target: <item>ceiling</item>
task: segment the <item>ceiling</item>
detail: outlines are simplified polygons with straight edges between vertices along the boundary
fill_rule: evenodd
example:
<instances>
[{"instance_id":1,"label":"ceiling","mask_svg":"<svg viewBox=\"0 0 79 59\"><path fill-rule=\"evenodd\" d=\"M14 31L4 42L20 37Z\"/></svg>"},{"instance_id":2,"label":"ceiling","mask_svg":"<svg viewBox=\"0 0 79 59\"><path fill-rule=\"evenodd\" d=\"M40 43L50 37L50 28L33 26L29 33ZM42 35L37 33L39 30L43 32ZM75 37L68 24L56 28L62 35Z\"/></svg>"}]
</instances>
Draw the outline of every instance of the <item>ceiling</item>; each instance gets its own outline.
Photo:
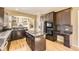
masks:
<instances>
[{"instance_id":1,"label":"ceiling","mask_svg":"<svg viewBox=\"0 0 79 59\"><path fill-rule=\"evenodd\" d=\"M69 7L5 7L6 9L13 10L25 13L28 13L34 15L43 14L48 13L52 11L60 11L60 10L68 8Z\"/></svg>"}]
</instances>

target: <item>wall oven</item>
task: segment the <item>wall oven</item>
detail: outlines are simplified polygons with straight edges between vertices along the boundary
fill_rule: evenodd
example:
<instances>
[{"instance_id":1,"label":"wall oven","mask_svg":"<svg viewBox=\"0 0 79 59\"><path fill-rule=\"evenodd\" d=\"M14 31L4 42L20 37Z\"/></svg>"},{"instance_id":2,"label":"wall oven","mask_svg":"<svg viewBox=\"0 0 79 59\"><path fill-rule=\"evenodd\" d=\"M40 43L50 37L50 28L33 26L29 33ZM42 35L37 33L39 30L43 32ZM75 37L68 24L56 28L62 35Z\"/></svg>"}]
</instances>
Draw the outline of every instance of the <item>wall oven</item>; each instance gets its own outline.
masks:
<instances>
[{"instance_id":1,"label":"wall oven","mask_svg":"<svg viewBox=\"0 0 79 59\"><path fill-rule=\"evenodd\" d=\"M45 21L44 24L44 32L48 35L53 35L53 22L49 21Z\"/></svg>"}]
</instances>

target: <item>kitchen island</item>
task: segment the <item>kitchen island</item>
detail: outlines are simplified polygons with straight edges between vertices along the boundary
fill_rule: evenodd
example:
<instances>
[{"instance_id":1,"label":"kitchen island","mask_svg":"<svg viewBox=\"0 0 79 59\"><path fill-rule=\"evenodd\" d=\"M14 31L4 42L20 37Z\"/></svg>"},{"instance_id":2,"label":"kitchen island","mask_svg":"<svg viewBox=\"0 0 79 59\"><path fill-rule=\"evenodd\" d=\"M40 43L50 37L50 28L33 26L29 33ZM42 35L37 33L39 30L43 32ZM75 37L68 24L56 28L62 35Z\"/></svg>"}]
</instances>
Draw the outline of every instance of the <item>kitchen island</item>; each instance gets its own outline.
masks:
<instances>
[{"instance_id":1,"label":"kitchen island","mask_svg":"<svg viewBox=\"0 0 79 59\"><path fill-rule=\"evenodd\" d=\"M46 50L46 43L45 34L44 34L40 32L38 32L26 31L26 40L29 46L32 50L33 51L42 51Z\"/></svg>"}]
</instances>

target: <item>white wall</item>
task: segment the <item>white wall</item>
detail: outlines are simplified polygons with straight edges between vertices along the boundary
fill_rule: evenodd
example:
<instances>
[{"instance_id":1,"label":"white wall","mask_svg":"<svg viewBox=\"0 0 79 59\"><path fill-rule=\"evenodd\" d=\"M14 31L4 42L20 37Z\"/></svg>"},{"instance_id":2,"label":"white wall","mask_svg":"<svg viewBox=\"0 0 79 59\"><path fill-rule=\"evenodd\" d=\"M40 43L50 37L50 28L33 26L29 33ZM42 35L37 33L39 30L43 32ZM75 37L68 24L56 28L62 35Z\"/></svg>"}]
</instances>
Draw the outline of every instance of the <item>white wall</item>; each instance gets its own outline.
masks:
<instances>
[{"instance_id":1,"label":"white wall","mask_svg":"<svg viewBox=\"0 0 79 59\"><path fill-rule=\"evenodd\" d=\"M42 27L41 29L42 24L41 23L40 14L37 15L36 24L36 30L38 31L42 31Z\"/></svg>"},{"instance_id":2,"label":"white wall","mask_svg":"<svg viewBox=\"0 0 79 59\"><path fill-rule=\"evenodd\" d=\"M78 11L78 48L79 46L79 9Z\"/></svg>"},{"instance_id":3,"label":"white wall","mask_svg":"<svg viewBox=\"0 0 79 59\"><path fill-rule=\"evenodd\" d=\"M71 24L73 27L73 34L70 36L71 46L78 47L78 8L76 7L74 7L71 12Z\"/></svg>"}]
</instances>

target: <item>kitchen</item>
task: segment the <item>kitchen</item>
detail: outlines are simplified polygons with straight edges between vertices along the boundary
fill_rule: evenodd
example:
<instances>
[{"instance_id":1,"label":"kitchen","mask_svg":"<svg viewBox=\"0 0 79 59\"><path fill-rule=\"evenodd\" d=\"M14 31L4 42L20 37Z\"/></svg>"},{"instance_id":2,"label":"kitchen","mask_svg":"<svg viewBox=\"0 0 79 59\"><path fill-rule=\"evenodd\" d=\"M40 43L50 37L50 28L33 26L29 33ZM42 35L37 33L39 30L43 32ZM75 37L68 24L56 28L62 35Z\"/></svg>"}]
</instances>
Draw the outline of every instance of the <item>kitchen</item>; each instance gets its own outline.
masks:
<instances>
[{"instance_id":1,"label":"kitchen","mask_svg":"<svg viewBox=\"0 0 79 59\"><path fill-rule=\"evenodd\" d=\"M27 44L31 50L32 51L48 51L52 48L51 47L47 48L49 45L52 46L53 48L53 45L49 43L49 44L48 46L47 44L47 40L51 41L52 42L57 43L57 44L62 46L62 44L64 48L72 51L73 50L75 49L71 49L70 36L71 34L72 36L74 28L71 23L72 22L71 17L71 12L73 8L65 7L57 8L59 7L54 7L46 8L46 11L44 6L44 8L40 7L39 7L35 9L36 8L32 8L24 7L25 8L17 7L4 7L6 8L0 7L0 32L1 30L0 35L0 50L3 51L8 51L10 50L11 42L16 41L21 39L21 40L25 38L25 42L27 42ZM58 36L62 36L64 38L59 40L59 41L62 40L63 40L63 42L58 44L57 42L58 40ZM18 45L17 43L12 45L14 45L14 46ZM21 44L20 42L19 44ZM16 51L15 49L14 51ZM25 51L27 51L26 49ZM39 10L36 10L37 9ZM26 44L25 45L26 47ZM5 50L6 49L8 50ZM53 52L53 49L52 50Z\"/></svg>"}]
</instances>

